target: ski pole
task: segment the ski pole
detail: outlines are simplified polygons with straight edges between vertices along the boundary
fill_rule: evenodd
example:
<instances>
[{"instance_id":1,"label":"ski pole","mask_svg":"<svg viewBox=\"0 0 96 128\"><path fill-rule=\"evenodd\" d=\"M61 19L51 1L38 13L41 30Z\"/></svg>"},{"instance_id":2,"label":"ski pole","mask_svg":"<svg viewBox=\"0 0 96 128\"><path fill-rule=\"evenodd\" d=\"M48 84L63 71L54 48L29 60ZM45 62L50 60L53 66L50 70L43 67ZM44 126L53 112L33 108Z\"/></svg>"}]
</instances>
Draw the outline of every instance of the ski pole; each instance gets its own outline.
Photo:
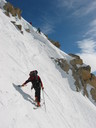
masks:
<instances>
[{"instance_id":1,"label":"ski pole","mask_svg":"<svg viewBox=\"0 0 96 128\"><path fill-rule=\"evenodd\" d=\"M45 111L46 113L46 107L44 94L44 90L42 90L43 97L44 103Z\"/></svg>"},{"instance_id":2,"label":"ski pole","mask_svg":"<svg viewBox=\"0 0 96 128\"><path fill-rule=\"evenodd\" d=\"M53 101L51 99L45 91L44 89L43 92L44 92L51 102Z\"/></svg>"}]
</instances>

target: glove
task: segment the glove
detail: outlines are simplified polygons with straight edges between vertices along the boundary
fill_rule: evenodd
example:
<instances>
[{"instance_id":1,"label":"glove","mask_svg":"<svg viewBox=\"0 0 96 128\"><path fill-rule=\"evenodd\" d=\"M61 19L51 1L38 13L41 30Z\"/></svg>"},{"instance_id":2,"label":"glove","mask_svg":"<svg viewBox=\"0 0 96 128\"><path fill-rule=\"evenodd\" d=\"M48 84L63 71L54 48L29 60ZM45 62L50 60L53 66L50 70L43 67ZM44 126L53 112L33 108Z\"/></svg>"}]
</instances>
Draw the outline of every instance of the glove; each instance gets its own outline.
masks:
<instances>
[{"instance_id":1,"label":"glove","mask_svg":"<svg viewBox=\"0 0 96 128\"><path fill-rule=\"evenodd\" d=\"M20 86L23 87L25 84L24 83Z\"/></svg>"},{"instance_id":2,"label":"glove","mask_svg":"<svg viewBox=\"0 0 96 128\"><path fill-rule=\"evenodd\" d=\"M44 87L42 87L42 90L44 90Z\"/></svg>"}]
</instances>

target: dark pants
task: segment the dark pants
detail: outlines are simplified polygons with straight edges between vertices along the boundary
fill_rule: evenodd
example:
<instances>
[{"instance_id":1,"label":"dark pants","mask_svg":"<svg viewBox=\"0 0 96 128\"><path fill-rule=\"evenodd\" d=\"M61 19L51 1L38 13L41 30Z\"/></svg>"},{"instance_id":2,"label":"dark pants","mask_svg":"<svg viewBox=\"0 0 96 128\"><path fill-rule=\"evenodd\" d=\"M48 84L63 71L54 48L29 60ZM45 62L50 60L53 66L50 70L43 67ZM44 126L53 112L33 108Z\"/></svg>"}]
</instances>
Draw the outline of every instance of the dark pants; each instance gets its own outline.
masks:
<instances>
[{"instance_id":1,"label":"dark pants","mask_svg":"<svg viewBox=\"0 0 96 128\"><path fill-rule=\"evenodd\" d=\"M37 88L35 88L35 97L37 97L37 102L40 102L41 88L39 87Z\"/></svg>"}]
</instances>

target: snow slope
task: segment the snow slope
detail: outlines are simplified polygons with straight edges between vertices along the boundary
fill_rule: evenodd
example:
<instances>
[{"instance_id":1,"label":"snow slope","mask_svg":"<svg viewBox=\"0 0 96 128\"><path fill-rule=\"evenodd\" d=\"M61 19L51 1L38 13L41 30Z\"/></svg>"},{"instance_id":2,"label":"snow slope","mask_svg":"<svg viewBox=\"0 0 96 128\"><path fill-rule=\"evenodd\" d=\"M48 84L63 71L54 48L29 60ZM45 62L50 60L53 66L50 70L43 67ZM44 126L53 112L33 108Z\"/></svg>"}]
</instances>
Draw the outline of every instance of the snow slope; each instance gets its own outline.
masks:
<instances>
[{"instance_id":1,"label":"snow slope","mask_svg":"<svg viewBox=\"0 0 96 128\"><path fill-rule=\"evenodd\" d=\"M68 55L57 48L50 43L44 35L43 33L39 34L36 32L36 28L33 27L29 24L23 18L20 20L11 16L10 18L5 15L0 8L0 128L54 128L52 127L59 128L96 128L96 107L85 97L83 97L81 93L74 92L70 87L74 86L74 80L71 75L71 71L67 74L58 67L55 63L50 57L57 58L64 58L68 61L72 58L68 56ZM37 69L41 78L43 82L46 94L44 93L45 100L46 105L41 108L34 110L34 90L30 91L31 83L27 84L28 86L22 88L18 88L17 85L22 84L28 77L29 71ZM10 22L14 20L17 24L21 24L23 33L22 35L19 30ZM41 102L45 101L44 100L43 96L43 92L41 92ZM24 30L28 28L32 31L29 33ZM45 112L45 107L47 108Z\"/></svg>"}]
</instances>

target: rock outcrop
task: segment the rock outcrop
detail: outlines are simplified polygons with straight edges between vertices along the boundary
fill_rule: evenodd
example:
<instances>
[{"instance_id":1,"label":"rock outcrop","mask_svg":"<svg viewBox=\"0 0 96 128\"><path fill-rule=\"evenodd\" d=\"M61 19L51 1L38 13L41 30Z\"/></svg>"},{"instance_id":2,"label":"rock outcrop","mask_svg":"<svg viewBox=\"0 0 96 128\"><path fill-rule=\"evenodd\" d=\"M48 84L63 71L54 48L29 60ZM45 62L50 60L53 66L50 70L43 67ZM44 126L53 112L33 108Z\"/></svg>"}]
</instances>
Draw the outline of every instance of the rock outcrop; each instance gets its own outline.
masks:
<instances>
[{"instance_id":1,"label":"rock outcrop","mask_svg":"<svg viewBox=\"0 0 96 128\"><path fill-rule=\"evenodd\" d=\"M62 59L57 59L59 58L55 59L55 62L59 64L58 65L62 68L60 69L64 70L67 74L70 68L69 65L66 60L61 58Z\"/></svg>"},{"instance_id":2,"label":"rock outcrop","mask_svg":"<svg viewBox=\"0 0 96 128\"><path fill-rule=\"evenodd\" d=\"M72 75L75 81L74 83L75 85L76 91L80 92L79 91L83 92L83 95L86 95L88 98L91 94L91 96L94 102L96 101L96 77L95 75L91 73L91 67L89 65L85 65L83 62L83 61L78 55L70 54L69 55L73 58L68 62L64 59L62 58L54 59L55 61L61 68L63 70L68 74L69 69L70 70L72 71ZM86 89L89 87L87 86L90 86L90 90Z\"/></svg>"},{"instance_id":3,"label":"rock outcrop","mask_svg":"<svg viewBox=\"0 0 96 128\"><path fill-rule=\"evenodd\" d=\"M85 81L91 79L91 72L90 74L91 70L91 67L89 66L84 67L86 66L82 67L81 67L77 69L77 72L80 77L83 77L81 78Z\"/></svg>"},{"instance_id":4,"label":"rock outcrop","mask_svg":"<svg viewBox=\"0 0 96 128\"><path fill-rule=\"evenodd\" d=\"M45 35L50 42L58 48L60 48L60 43L58 41L54 41L54 40L48 38L48 35Z\"/></svg>"},{"instance_id":5,"label":"rock outcrop","mask_svg":"<svg viewBox=\"0 0 96 128\"><path fill-rule=\"evenodd\" d=\"M96 87L96 76L93 74L91 74L91 78L86 81L86 83L92 85L95 89Z\"/></svg>"},{"instance_id":6,"label":"rock outcrop","mask_svg":"<svg viewBox=\"0 0 96 128\"><path fill-rule=\"evenodd\" d=\"M16 22L15 21L11 21L12 25L13 23L15 27L23 34L22 27L22 25L20 24L16 24Z\"/></svg>"},{"instance_id":7,"label":"rock outcrop","mask_svg":"<svg viewBox=\"0 0 96 128\"><path fill-rule=\"evenodd\" d=\"M92 98L95 102L96 100L96 76L91 73L91 67L88 65L83 64L83 60L78 56L73 54L68 54L72 57L74 58L70 61L70 62L72 73L73 76L75 80L76 91L81 91L81 90L83 91L83 95L86 95L88 98L90 94ZM91 89L90 90L90 91L87 90L87 86L89 85Z\"/></svg>"},{"instance_id":8,"label":"rock outcrop","mask_svg":"<svg viewBox=\"0 0 96 128\"><path fill-rule=\"evenodd\" d=\"M8 2L9 3L5 3L4 7L3 7L5 11L5 13L7 16L11 16L10 15L11 12L12 16L18 16L20 20L21 18L21 10L19 8L15 8L13 5Z\"/></svg>"}]
</instances>

